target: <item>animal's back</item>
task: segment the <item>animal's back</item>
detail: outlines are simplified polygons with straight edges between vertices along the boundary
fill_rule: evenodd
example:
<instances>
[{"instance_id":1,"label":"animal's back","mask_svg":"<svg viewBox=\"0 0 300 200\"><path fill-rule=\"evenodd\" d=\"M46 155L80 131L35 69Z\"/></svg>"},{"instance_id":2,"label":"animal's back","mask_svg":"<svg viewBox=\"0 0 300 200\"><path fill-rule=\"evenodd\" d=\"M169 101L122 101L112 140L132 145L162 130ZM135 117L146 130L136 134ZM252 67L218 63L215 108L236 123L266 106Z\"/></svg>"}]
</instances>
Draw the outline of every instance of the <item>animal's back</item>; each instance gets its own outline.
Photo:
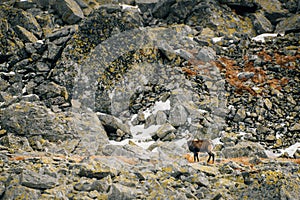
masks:
<instances>
[{"instance_id":1,"label":"animal's back","mask_svg":"<svg viewBox=\"0 0 300 200\"><path fill-rule=\"evenodd\" d=\"M213 144L211 140L195 140L197 141L192 141L194 142L194 146L196 146L199 152L211 152L213 149Z\"/></svg>"}]
</instances>

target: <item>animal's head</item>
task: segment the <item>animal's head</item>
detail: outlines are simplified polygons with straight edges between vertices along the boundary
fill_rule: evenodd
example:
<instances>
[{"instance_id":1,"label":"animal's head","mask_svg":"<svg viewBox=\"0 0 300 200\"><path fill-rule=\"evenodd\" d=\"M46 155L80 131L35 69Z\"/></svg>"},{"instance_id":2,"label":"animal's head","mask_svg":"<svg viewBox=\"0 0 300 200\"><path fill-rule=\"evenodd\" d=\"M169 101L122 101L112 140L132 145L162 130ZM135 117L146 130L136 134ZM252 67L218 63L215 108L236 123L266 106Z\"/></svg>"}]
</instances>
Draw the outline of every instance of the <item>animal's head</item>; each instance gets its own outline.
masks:
<instances>
[{"instance_id":1,"label":"animal's head","mask_svg":"<svg viewBox=\"0 0 300 200\"><path fill-rule=\"evenodd\" d=\"M189 140L187 141L192 140L194 139L194 137L191 133L187 133L185 136L186 140Z\"/></svg>"}]
</instances>

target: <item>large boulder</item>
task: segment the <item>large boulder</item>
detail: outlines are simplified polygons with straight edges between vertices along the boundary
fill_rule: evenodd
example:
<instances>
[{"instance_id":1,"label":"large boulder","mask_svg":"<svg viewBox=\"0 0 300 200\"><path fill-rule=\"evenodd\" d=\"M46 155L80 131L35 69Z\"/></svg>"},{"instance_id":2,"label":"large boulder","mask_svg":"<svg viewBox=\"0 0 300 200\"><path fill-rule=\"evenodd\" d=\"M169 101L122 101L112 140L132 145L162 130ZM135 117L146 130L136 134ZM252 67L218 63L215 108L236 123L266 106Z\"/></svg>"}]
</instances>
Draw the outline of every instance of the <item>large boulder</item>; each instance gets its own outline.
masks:
<instances>
[{"instance_id":1,"label":"large boulder","mask_svg":"<svg viewBox=\"0 0 300 200\"><path fill-rule=\"evenodd\" d=\"M300 28L300 14L297 14L293 15L284 19L277 24L275 31L277 33L282 33L297 32Z\"/></svg>"},{"instance_id":2,"label":"large boulder","mask_svg":"<svg viewBox=\"0 0 300 200\"><path fill-rule=\"evenodd\" d=\"M39 190L29 188L24 186L18 185L12 185L6 189L3 199L19 199L17 198L23 199L23 198L27 199L36 200L40 199L41 193L41 191Z\"/></svg>"},{"instance_id":3,"label":"large boulder","mask_svg":"<svg viewBox=\"0 0 300 200\"><path fill-rule=\"evenodd\" d=\"M240 142L234 146L225 147L222 151L223 155L224 153L225 158L229 158L244 157L258 156L264 158L268 157L267 156L263 147L259 144L258 143L242 141L243 142Z\"/></svg>"},{"instance_id":4,"label":"large boulder","mask_svg":"<svg viewBox=\"0 0 300 200\"><path fill-rule=\"evenodd\" d=\"M62 115L56 114L42 104L35 102L25 102L24 101L17 103L13 104L6 108L1 110L1 126L9 132L19 135L27 137L38 135L40 135L47 139L52 140L50 141L64 140L68 138L73 138L74 136L71 132L69 127L65 124L66 117Z\"/></svg>"},{"instance_id":5,"label":"large boulder","mask_svg":"<svg viewBox=\"0 0 300 200\"><path fill-rule=\"evenodd\" d=\"M288 10L284 8L282 2L278 0L257 0L256 2L264 13L265 16L269 19L272 24L276 24L280 18L285 17L289 14Z\"/></svg>"},{"instance_id":6,"label":"large boulder","mask_svg":"<svg viewBox=\"0 0 300 200\"><path fill-rule=\"evenodd\" d=\"M68 24L73 24L84 18L84 14L80 7L75 0L57 0L59 1L55 1L55 5L54 3L53 6L62 18L64 22L65 22Z\"/></svg>"},{"instance_id":7,"label":"large boulder","mask_svg":"<svg viewBox=\"0 0 300 200\"><path fill-rule=\"evenodd\" d=\"M185 106L180 105L176 105L170 110L169 119L170 124L176 127L181 126L185 124L187 120L188 114L184 107Z\"/></svg>"},{"instance_id":8,"label":"large boulder","mask_svg":"<svg viewBox=\"0 0 300 200\"><path fill-rule=\"evenodd\" d=\"M0 109L1 127L8 132L21 137L25 137L29 139L34 147L40 150L47 150L53 152L60 152L60 151L68 153L73 152L84 155L93 155L99 153L101 147L108 142L108 138L104 129L96 114L89 111L80 110L79 108L73 107L72 112L59 113L55 113L48 108L43 104L39 102L27 102L21 101L21 102L13 104L1 110ZM45 146L37 147L37 142L36 137L41 137L40 142ZM45 140L51 142L48 144Z\"/></svg>"},{"instance_id":9,"label":"large boulder","mask_svg":"<svg viewBox=\"0 0 300 200\"><path fill-rule=\"evenodd\" d=\"M250 17L252 21L257 34L268 33L272 32L274 28L270 21L266 18L263 12L259 11L255 13L250 15Z\"/></svg>"},{"instance_id":10,"label":"large boulder","mask_svg":"<svg viewBox=\"0 0 300 200\"><path fill-rule=\"evenodd\" d=\"M15 30L17 33L20 39L26 42L35 43L38 39L34 36L35 35L21 26L17 25L15 29Z\"/></svg>"},{"instance_id":11,"label":"large boulder","mask_svg":"<svg viewBox=\"0 0 300 200\"><path fill-rule=\"evenodd\" d=\"M31 188L36 189L47 189L55 187L58 183L58 181L56 177L50 176L46 174L40 174L34 171L24 170L21 175L21 179L20 181L21 185Z\"/></svg>"},{"instance_id":12,"label":"large boulder","mask_svg":"<svg viewBox=\"0 0 300 200\"><path fill-rule=\"evenodd\" d=\"M103 125L103 126L105 129L109 138L115 140L122 140L126 138L131 138L132 136L129 125L128 125L124 123L119 119L118 118L108 114L101 113L97 113L98 118L99 118Z\"/></svg>"}]
</instances>

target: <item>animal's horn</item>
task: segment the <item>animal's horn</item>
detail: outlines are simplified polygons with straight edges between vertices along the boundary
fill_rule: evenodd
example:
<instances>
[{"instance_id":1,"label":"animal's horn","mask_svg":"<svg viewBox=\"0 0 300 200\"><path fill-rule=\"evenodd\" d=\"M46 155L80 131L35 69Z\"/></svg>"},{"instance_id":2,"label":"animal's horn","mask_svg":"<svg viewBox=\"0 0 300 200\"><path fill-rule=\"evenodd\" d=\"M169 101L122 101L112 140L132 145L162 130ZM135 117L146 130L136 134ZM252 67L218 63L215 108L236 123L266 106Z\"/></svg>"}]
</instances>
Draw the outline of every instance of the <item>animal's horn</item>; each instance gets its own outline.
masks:
<instances>
[{"instance_id":1,"label":"animal's horn","mask_svg":"<svg viewBox=\"0 0 300 200\"><path fill-rule=\"evenodd\" d=\"M192 134L191 133L187 133L185 136L186 139L188 140L192 138Z\"/></svg>"}]
</instances>

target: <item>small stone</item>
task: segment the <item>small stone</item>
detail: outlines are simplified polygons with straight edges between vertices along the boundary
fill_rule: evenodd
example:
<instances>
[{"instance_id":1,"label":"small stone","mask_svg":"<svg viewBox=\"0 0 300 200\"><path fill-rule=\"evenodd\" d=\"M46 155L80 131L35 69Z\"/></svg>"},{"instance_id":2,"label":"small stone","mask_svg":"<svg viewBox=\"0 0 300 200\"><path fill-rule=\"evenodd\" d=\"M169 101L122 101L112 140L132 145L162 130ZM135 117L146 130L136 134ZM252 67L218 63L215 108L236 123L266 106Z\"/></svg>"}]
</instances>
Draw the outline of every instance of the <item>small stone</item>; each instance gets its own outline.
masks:
<instances>
[{"instance_id":1,"label":"small stone","mask_svg":"<svg viewBox=\"0 0 300 200\"><path fill-rule=\"evenodd\" d=\"M259 87L255 86L251 88L258 94L261 94L263 90Z\"/></svg>"},{"instance_id":2,"label":"small stone","mask_svg":"<svg viewBox=\"0 0 300 200\"><path fill-rule=\"evenodd\" d=\"M233 120L236 122L239 122L244 120L246 116L246 112L245 108L241 107L243 108L238 109L238 110Z\"/></svg>"},{"instance_id":3,"label":"small stone","mask_svg":"<svg viewBox=\"0 0 300 200\"><path fill-rule=\"evenodd\" d=\"M123 137L125 135L124 131L123 131L119 129L117 129L116 133L118 137Z\"/></svg>"},{"instance_id":4,"label":"small stone","mask_svg":"<svg viewBox=\"0 0 300 200\"><path fill-rule=\"evenodd\" d=\"M291 131L300 131L300 123L297 123L295 124L288 129Z\"/></svg>"},{"instance_id":5,"label":"small stone","mask_svg":"<svg viewBox=\"0 0 300 200\"><path fill-rule=\"evenodd\" d=\"M255 156L249 160L249 163L252 164L257 165L262 162L260 158L257 156Z\"/></svg>"},{"instance_id":6,"label":"small stone","mask_svg":"<svg viewBox=\"0 0 300 200\"><path fill-rule=\"evenodd\" d=\"M170 124L168 123L163 125L156 131L156 135L160 138L162 139L163 138L168 134L175 131L176 129Z\"/></svg>"},{"instance_id":7,"label":"small stone","mask_svg":"<svg viewBox=\"0 0 300 200\"><path fill-rule=\"evenodd\" d=\"M269 109L267 110L270 110L272 109L272 103L267 97L264 102L265 106Z\"/></svg>"},{"instance_id":8,"label":"small stone","mask_svg":"<svg viewBox=\"0 0 300 200\"><path fill-rule=\"evenodd\" d=\"M145 122L146 118L145 120L145 114L143 112L139 112L137 116L138 121L143 122Z\"/></svg>"},{"instance_id":9,"label":"small stone","mask_svg":"<svg viewBox=\"0 0 300 200\"><path fill-rule=\"evenodd\" d=\"M277 138L275 145L274 143L274 148L277 148L282 147L283 143L282 139L280 137L278 140Z\"/></svg>"},{"instance_id":10,"label":"small stone","mask_svg":"<svg viewBox=\"0 0 300 200\"><path fill-rule=\"evenodd\" d=\"M0 131L0 135L5 135L6 134L6 130L5 129L1 129Z\"/></svg>"},{"instance_id":11,"label":"small stone","mask_svg":"<svg viewBox=\"0 0 300 200\"><path fill-rule=\"evenodd\" d=\"M17 25L16 28L16 32L18 33L19 37L23 39L23 40L27 42L34 43L38 40L33 33L25 29L24 27Z\"/></svg>"},{"instance_id":12,"label":"small stone","mask_svg":"<svg viewBox=\"0 0 300 200\"><path fill-rule=\"evenodd\" d=\"M220 173L218 167L212 166L199 165L199 163L190 163L189 165L193 168L202 172L210 176L215 176L219 174Z\"/></svg>"},{"instance_id":13,"label":"small stone","mask_svg":"<svg viewBox=\"0 0 300 200\"><path fill-rule=\"evenodd\" d=\"M156 114L156 118L155 118L157 126L158 125L160 125L166 123L167 119L167 115L162 111L158 111Z\"/></svg>"},{"instance_id":14,"label":"small stone","mask_svg":"<svg viewBox=\"0 0 300 200\"><path fill-rule=\"evenodd\" d=\"M276 140L276 136L274 135L267 135L265 139L268 141L272 141Z\"/></svg>"},{"instance_id":15,"label":"small stone","mask_svg":"<svg viewBox=\"0 0 300 200\"><path fill-rule=\"evenodd\" d=\"M240 80L247 80L253 77L254 76L254 72L240 72L242 73L238 73L238 75L237 75Z\"/></svg>"},{"instance_id":16,"label":"small stone","mask_svg":"<svg viewBox=\"0 0 300 200\"><path fill-rule=\"evenodd\" d=\"M297 103L293 98L293 96L289 95L287 97L288 102L289 102L294 105L297 105Z\"/></svg>"}]
</instances>

